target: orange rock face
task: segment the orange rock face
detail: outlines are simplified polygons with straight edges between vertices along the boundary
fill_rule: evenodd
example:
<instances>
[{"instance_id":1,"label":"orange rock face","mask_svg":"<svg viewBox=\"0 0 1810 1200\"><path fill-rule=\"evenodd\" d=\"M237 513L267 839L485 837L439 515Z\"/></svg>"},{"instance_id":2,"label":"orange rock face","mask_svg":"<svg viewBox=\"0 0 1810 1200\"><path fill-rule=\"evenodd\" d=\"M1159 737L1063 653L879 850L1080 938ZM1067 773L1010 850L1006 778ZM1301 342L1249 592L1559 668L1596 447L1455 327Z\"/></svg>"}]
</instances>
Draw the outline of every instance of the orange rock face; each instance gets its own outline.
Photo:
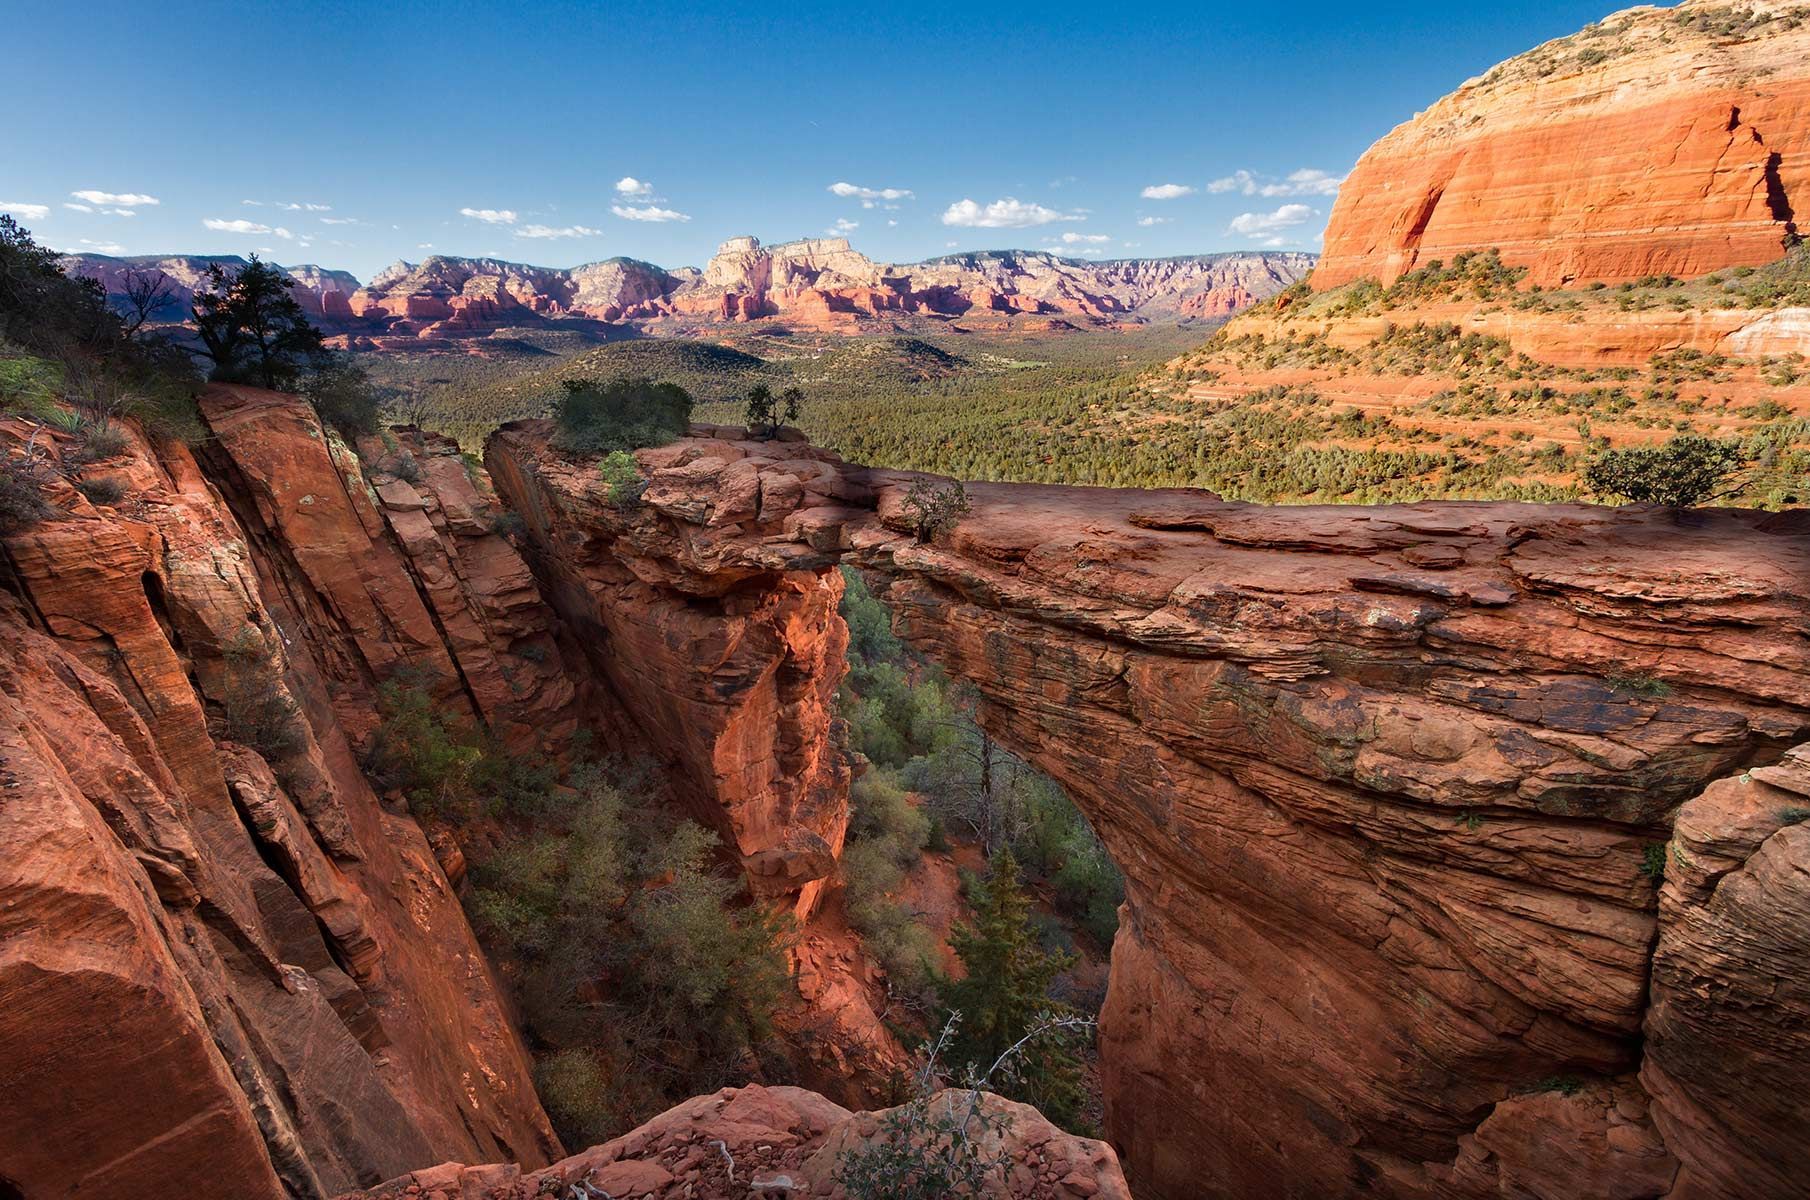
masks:
<instances>
[{"instance_id":1,"label":"orange rock face","mask_svg":"<svg viewBox=\"0 0 1810 1200\"><path fill-rule=\"evenodd\" d=\"M320 1197L454 1155L546 1162L560 1152L534 1094L527 1062L458 903L418 826L379 805L359 769L352 742L371 723L370 690L388 668L414 662L503 729L532 724L557 732L562 707L557 689L531 690L515 710L477 684L491 655L525 635L522 603L501 584L510 575L451 532L440 557L401 552L351 455L333 451L302 400L234 389L205 398L215 433L204 469L184 447L133 441L126 453L88 469L121 482L125 498L100 508L65 488L67 515L6 537L9 583L0 619L0 740L5 740L0 869L0 1076L8 1081L0 1174L27 1197L130 1191L149 1196ZM249 642L270 664L252 671L274 705L295 707L282 738L259 749L231 741L247 678L226 653ZM472 585L461 594L471 627L490 617L494 640L444 633L420 597L437 563ZM456 506L451 489L435 493L441 515ZM460 605L435 605L453 630Z\"/></svg>"},{"instance_id":2,"label":"orange rock face","mask_svg":"<svg viewBox=\"0 0 1810 1200\"><path fill-rule=\"evenodd\" d=\"M1529 267L1528 283L1615 282L1651 275L1697 276L1727 266L1758 265L1779 258L1785 238L1799 231L1810 190L1810 24L1799 7L1781 2L1731 6L1710 0L1692 0L1675 8L1630 8L1575 36L1546 44L1469 83L1374 144L1341 187L1313 279L1320 289L1372 276L1386 283L1413 267L1466 250L1498 249L1507 263Z\"/></svg>"},{"instance_id":3,"label":"orange rock face","mask_svg":"<svg viewBox=\"0 0 1810 1200\"><path fill-rule=\"evenodd\" d=\"M853 468L789 442L746 442L720 428L643 455L648 503L629 518L600 511L587 471L546 450L544 428L522 422L492 439L488 461L588 604L608 614L611 588L645 582L758 614L849 560L876 574L900 634L980 690L982 724L1060 782L1089 815L1126 875L1127 897L1100 1035L1109 1132L1142 1196L1565 1194L1566 1164L1586 1163L1629 1195L1663 1195L1671 1167L1713 1157L1711 1132L1749 1110L1744 1154L1762 1161L1792 1154L1798 1122L1739 1096L1771 1081L1768 1036L1804 1020L1804 998L1782 991L1728 1035L1718 1082L1705 1055L1679 1058L1677 1092L1696 1108L1686 1134L1682 1099L1640 1082L1667 1060L1641 1051L1666 1011L1653 947L1687 935L1686 914L1658 906L1652 862L1676 808L1717 779L1771 762L1810 730L1809 523L1802 515L1459 503L1377 508L1258 509L1202 494L971 484L975 510L947 537L923 546L904 534L907 475ZM1768 897L1706 914L1687 957L1714 943L1796 911L1785 876L1766 866ZM711 644L708 621L738 618L703 606L668 648ZM806 663L772 643L735 680ZM1758 988L1777 960L1718 963ZM1779 864L1805 865L1790 836L1775 836Z\"/></svg>"},{"instance_id":4,"label":"orange rock face","mask_svg":"<svg viewBox=\"0 0 1810 1200\"><path fill-rule=\"evenodd\" d=\"M814 496L824 502L849 490L831 455L798 442L773 443L795 458L785 479L768 482L746 448L724 443L720 454L683 457L686 447L641 452L646 462L663 465L639 510L627 514L609 505L594 462L570 462L549 450L547 422L523 422L499 432L485 456L498 489L522 516L538 548L545 590L636 727L635 747L668 758L696 813L739 857L758 895L786 899L802 917L812 910L841 850L846 830L849 763L831 731L834 694L844 668L847 632L837 612L843 582L822 553L763 548L742 537L743 525Z\"/></svg>"}]
</instances>

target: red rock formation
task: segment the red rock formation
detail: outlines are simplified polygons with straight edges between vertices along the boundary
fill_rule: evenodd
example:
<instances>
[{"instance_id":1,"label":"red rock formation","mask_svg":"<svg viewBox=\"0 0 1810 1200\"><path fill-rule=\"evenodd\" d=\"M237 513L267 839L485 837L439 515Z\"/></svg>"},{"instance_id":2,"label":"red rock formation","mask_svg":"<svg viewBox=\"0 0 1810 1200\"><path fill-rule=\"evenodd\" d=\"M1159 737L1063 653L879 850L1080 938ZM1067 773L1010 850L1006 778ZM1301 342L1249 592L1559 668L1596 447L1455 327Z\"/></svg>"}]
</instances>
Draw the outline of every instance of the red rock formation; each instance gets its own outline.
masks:
<instances>
[{"instance_id":1,"label":"red rock formation","mask_svg":"<svg viewBox=\"0 0 1810 1200\"><path fill-rule=\"evenodd\" d=\"M758 895L787 898L801 916L810 913L841 849L846 829L849 767L831 729L834 691L843 668L847 633L836 611L843 587L827 556L784 546L770 552L740 539L741 523L759 520L762 508L848 490L828 453L794 442L774 442L796 456L784 481L764 484L755 465L734 449L725 457L694 454L679 463L685 448L644 452L649 461L676 464L646 493L644 510L625 514L608 503L593 462L569 463L548 449L546 422L528 422L494 442L486 456L495 484L529 527L547 594L642 733L639 743L669 758L696 812L739 857ZM670 505L683 515L677 521L660 519Z\"/></svg>"},{"instance_id":2,"label":"red rock formation","mask_svg":"<svg viewBox=\"0 0 1810 1200\"><path fill-rule=\"evenodd\" d=\"M895 319L938 318L975 307L1008 313L1062 313L1097 323L1223 315L1277 292L1305 275L1312 256L1288 253L1239 253L1156 260L1080 261L1043 253L989 252L902 266L872 261L838 237L764 246L747 236L725 242L705 268L666 269L632 259L616 258L563 270L485 259L433 256L420 263L397 262L362 287L349 275L308 266L289 269L304 307L330 330L335 346L368 350L458 349L467 339L487 337L499 329L563 322L564 327L602 335L604 322L746 322L768 319L823 332L858 333L882 320L889 331ZM129 267L164 269L179 286L162 319L180 322L208 260L192 256L134 260L72 254L62 261L70 271L94 276L120 294Z\"/></svg>"},{"instance_id":3,"label":"red rock formation","mask_svg":"<svg viewBox=\"0 0 1810 1200\"><path fill-rule=\"evenodd\" d=\"M207 449L210 477L184 447L133 440L126 454L85 469L124 484L124 499L99 508L66 487L57 493L70 515L7 536L7 600L0 615L0 737L7 741L0 924L0 1067L9 1119L0 1135L0 1176L31 1198L110 1190L157 1196L318 1197L452 1155L545 1162L559 1150L532 1090L527 1062L459 906L416 823L382 808L361 775L349 737L370 726L370 686L388 667L414 661L445 683L448 701L557 734L562 711L558 690L547 686L514 704L467 683L484 657L470 636L446 637L420 598L411 564L427 579L432 556L398 553L351 456L335 452L301 400L225 388L205 398L216 436ZM228 740L232 712L251 688L298 713L262 753ZM471 621L523 605L471 591ZM455 568L468 581L506 577L472 565ZM56 454L64 437L38 430Z\"/></svg>"},{"instance_id":4,"label":"red rock formation","mask_svg":"<svg viewBox=\"0 0 1810 1200\"><path fill-rule=\"evenodd\" d=\"M847 1200L835 1177L839 1160L847 1151L874 1141L888 1112L852 1113L820 1096L797 1088L751 1086L691 1099L617 1139L529 1175L509 1164L470 1167L451 1163L419 1171L341 1200L518 1200L585 1189L587 1193L664 1200L742 1200L749 1196L804 1195ZM1131 1200L1114 1152L1104 1143L1062 1133L1031 1107L986 1095L981 1104L990 1119L1003 1116L1009 1123L1004 1134L990 1133L979 1142L982 1155L1006 1155L1011 1169L988 1195L1024 1200ZM932 1099L933 1112L948 1106L960 1112L970 1093L951 1091Z\"/></svg>"},{"instance_id":5,"label":"red rock formation","mask_svg":"<svg viewBox=\"0 0 1810 1200\"><path fill-rule=\"evenodd\" d=\"M1313 284L1323 289L1368 276L1387 282L1418 264L1466 250L1498 249L1506 262L1529 267L1528 282L1546 286L1596 280L1614 282L1652 275L1696 276L1722 267L1768 263L1780 256L1785 238L1799 229L1810 188L1810 26L1801 7L1785 3L1725 4L1715 0L1690 0L1676 8L1629 8L1572 37L1550 42L1468 83L1374 144L1345 181L1333 210Z\"/></svg>"},{"instance_id":6,"label":"red rock formation","mask_svg":"<svg viewBox=\"0 0 1810 1200\"><path fill-rule=\"evenodd\" d=\"M1660 932L1652 970L1652 999L1645 1023L1647 1047L1639 1082L1653 1098L1653 1119L1682 1166L1671 1196L1681 1200L1718 1196L1786 1196L1801 1193L1806 1181L1800 1148L1810 1141L1810 1025L1802 1016L1810 1004L1810 781L1810 744L1796 748L1784 761L1717 782L1679 811L1665 867L1666 881L1660 900Z\"/></svg>"},{"instance_id":7,"label":"red rock formation","mask_svg":"<svg viewBox=\"0 0 1810 1200\"><path fill-rule=\"evenodd\" d=\"M1145 1196L1343 1195L1483 1196L1511 1186L1554 1195L1554 1174L1608 1146L1630 1187L1703 1156L1710 1119L1676 1145L1634 1081L1648 1014L1647 976L1658 926L1649 850L1665 843L1672 811L1714 779L1773 759L1810 729L1810 653L1800 632L1810 614L1810 524L1799 515L1476 504L1263 510L1201 494L973 484L975 508L947 540L923 547L902 534L906 475L852 468L792 443L734 441L713 431L640 456L652 479L645 508L630 516L603 512L589 468L549 452L544 427L522 422L493 438L488 458L502 491L521 507L570 609L593 609L598 651L666 681L718 623L741 650L731 681L841 662L736 638L744 614L792 604L841 557L879 573L900 633L980 689L982 724L1061 782L1090 816L1127 876L1127 900L1100 1037L1110 1133ZM690 754L702 781L726 743L769 779L767 744L693 734ZM1802 996L1782 995L1735 1037L1755 1061L1769 1050L1749 1037L1804 1020ZM1770 1077L1745 1064L1706 1098L1698 1061L1677 1092L1712 1107ZM685 606L677 636L636 636L623 590L664 615ZM1764 1161L1792 1153L1788 1120L1748 1151ZM1526 1099L1546 1079L1576 1076L1576 1095Z\"/></svg>"}]
</instances>

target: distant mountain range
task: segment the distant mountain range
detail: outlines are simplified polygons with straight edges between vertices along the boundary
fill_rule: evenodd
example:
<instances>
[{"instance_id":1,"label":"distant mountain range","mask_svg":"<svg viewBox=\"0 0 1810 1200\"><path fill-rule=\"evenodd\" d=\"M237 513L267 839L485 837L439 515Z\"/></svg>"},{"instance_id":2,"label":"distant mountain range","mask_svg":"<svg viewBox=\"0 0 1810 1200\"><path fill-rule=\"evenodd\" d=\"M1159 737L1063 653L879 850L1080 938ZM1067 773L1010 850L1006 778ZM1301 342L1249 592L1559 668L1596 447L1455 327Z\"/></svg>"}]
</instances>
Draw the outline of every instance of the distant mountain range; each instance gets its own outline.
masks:
<instances>
[{"instance_id":1,"label":"distant mountain range","mask_svg":"<svg viewBox=\"0 0 1810 1200\"><path fill-rule=\"evenodd\" d=\"M974 329L1042 328L1222 317L1265 298L1301 279L1315 262L1309 253L1239 252L1161 259L1078 260L1044 252L1010 250L963 254L903 265L873 261L839 237L765 245L750 236L724 242L704 268L667 269L631 258L614 258L567 269L538 267L486 258L431 257L420 263L398 262L363 284L350 273L306 265L286 268L306 309L345 346L380 349L424 349L505 329L559 322L591 329L627 322L674 334L729 322L765 322L815 331L858 333L940 325ZM238 256L137 256L68 255L65 269L98 278L112 295L123 295L131 272L161 271L175 287L159 319L181 321L210 264L244 265Z\"/></svg>"}]
</instances>

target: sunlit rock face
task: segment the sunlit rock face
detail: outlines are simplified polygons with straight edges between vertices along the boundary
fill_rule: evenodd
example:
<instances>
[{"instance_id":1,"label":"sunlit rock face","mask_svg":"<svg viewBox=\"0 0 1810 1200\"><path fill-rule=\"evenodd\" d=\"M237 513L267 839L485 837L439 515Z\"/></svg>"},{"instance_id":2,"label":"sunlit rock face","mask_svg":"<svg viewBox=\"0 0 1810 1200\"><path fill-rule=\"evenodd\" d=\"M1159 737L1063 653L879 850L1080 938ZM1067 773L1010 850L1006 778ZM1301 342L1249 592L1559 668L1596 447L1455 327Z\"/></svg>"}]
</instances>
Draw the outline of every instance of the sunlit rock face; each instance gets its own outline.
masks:
<instances>
[{"instance_id":1,"label":"sunlit rock face","mask_svg":"<svg viewBox=\"0 0 1810 1200\"><path fill-rule=\"evenodd\" d=\"M551 616L502 539L469 519L468 481L430 462L411 498L392 487L382 505L355 458L327 438L305 400L251 389L217 388L202 399L212 435L200 453L128 432L124 452L83 471L123 485L117 504L94 504L64 482L47 493L66 515L5 537L8 583L0 607L0 739L5 741L0 864L0 1062L10 1118L0 1136L0 1174L27 1197L113 1191L155 1196L318 1197L452 1156L545 1163L561 1151L536 1100L526 1057L435 851L411 817L373 796L354 753L376 720L376 682L408 666L447 710L522 745L555 747L573 728L569 686L524 664L519 691L498 684L496 658L548 639ZM254 680L297 714L281 747L241 745L224 715L248 684L247 646ZM62 457L69 439L40 429L36 451ZM0 427L10 454L28 435L19 422Z\"/></svg>"},{"instance_id":2,"label":"sunlit rock face","mask_svg":"<svg viewBox=\"0 0 1810 1200\"><path fill-rule=\"evenodd\" d=\"M792 440L754 441L717 426L638 457L651 482L639 509L606 511L594 466L553 452L544 423L520 422L493 438L486 461L540 548L556 605L593 614L593 655L665 679L715 638L738 649L718 694L764 711L767 680L794 679L786 695L828 695L794 677L817 662L839 677L841 655L815 658L780 638L745 635L851 563L872 572L903 636L980 691L982 724L1065 786L1094 822L1127 876L1127 898L1101 1034L1109 1132L1141 1194L1483 1196L1546 1179L1609 1146L1615 1171L1644 1187L1710 1154L1658 1090L1643 1089L1642 1032L1659 1014L1649 993L1656 944L1668 944L1656 893L1674 813L1713 782L1774 761L1810 729L1809 522L1802 515L1467 503L1267 510L1198 493L972 484L973 512L927 545L907 534L907 474L852 467ZM753 747L728 718L694 722L693 775L735 833L737 813L801 811L799 784L822 773L771 770L792 743L763 733ZM620 614L624 587L686 612L683 635L649 639ZM1704 1062L1686 1055L1679 1088L1711 1107L1743 1090L1724 1081L1702 1099ZM1795 1020L1803 1002L1783 995L1764 1027ZM1784 1135L1748 1142L1749 1154L1784 1154ZM816 704L785 710L817 723Z\"/></svg>"},{"instance_id":3,"label":"sunlit rock face","mask_svg":"<svg viewBox=\"0 0 1810 1200\"><path fill-rule=\"evenodd\" d=\"M1529 284L1612 283L1655 275L1696 276L1724 267L1760 265L1778 258L1787 236L1801 231L1810 192L1810 24L1802 6L1787 1L1733 5L1712 0L1692 0L1676 7L1634 7L1500 65L1401 125L1366 152L1340 190L1313 282L1321 289L1372 276L1385 283L1421 264L1468 250L1499 249L1504 262L1529 268Z\"/></svg>"}]
</instances>

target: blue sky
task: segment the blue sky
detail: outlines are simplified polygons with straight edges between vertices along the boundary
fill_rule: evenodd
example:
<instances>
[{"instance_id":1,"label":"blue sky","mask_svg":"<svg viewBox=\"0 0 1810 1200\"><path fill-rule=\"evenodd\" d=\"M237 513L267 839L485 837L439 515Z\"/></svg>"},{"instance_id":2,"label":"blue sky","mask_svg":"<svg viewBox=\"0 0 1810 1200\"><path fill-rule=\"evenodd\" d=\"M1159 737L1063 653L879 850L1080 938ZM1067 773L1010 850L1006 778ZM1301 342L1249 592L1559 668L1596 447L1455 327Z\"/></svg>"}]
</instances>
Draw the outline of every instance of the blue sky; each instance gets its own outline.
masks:
<instances>
[{"instance_id":1,"label":"blue sky","mask_svg":"<svg viewBox=\"0 0 1810 1200\"><path fill-rule=\"evenodd\" d=\"M113 253L246 253L350 269L364 279L389 262L437 253L484 254L561 267L624 253L666 265L701 264L722 238L748 232L772 242L840 230L873 257L905 262L961 249L1044 247L1093 256L1169 255L1268 245L1315 249L1340 178L1371 141L1490 64L1606 15L1606 0L1455 7L1449 1L1371 4L726 5L144 3L10 2L9 115L0 125L0 199L50 246Z\"/></svg>"}]
</instances>

